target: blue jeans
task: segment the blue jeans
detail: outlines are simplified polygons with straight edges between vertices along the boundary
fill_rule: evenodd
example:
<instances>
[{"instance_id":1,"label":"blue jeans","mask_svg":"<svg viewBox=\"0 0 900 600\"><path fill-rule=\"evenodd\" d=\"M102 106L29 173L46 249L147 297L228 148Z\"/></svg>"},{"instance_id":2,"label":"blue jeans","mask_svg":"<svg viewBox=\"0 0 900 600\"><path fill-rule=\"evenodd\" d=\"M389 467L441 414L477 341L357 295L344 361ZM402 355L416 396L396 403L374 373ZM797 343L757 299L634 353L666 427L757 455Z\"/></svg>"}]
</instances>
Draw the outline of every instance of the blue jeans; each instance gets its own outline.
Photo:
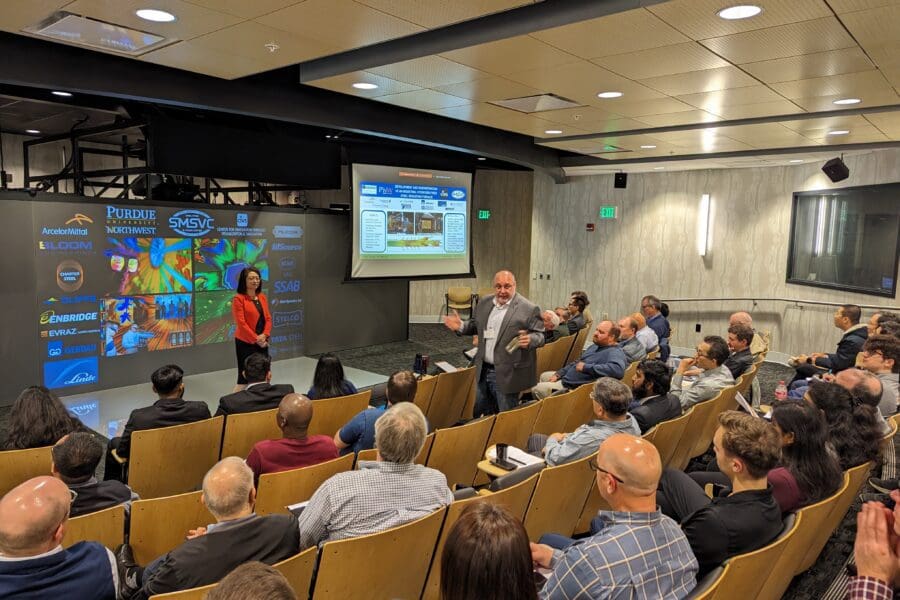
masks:
<instances>
[{"instance_id":1,"label":"blue jeans","mask_svg":"<svg viewBox=\"0 0 900 600\"><path fill-rule=\"evenodd\" d=\"M477 418L481 416L494 414L514 408L519 402L519 392L506 394L497 389L496 382L496 372L492 365L485 363L482 367L477 389L476 398L473 417Z\"/></svg>"}]
</instances>

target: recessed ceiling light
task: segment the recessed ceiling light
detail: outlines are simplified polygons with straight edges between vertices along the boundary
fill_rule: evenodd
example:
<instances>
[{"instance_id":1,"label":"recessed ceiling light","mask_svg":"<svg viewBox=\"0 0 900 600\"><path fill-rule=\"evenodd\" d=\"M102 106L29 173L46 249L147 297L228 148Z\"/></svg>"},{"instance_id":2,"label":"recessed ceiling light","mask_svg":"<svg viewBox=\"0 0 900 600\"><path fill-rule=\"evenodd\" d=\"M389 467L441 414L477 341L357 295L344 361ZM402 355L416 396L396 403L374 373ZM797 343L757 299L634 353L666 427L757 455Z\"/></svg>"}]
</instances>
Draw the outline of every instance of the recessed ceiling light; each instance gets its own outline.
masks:
<instances>
[{"instance_id":1,"label":"recessed ceiling light","mask_svg":"<svg viewBox=\"0 0 900 600\"><path fill-rule=\"evenodd\" d=\"M26 129L25 132L29 134L37 135L41 133L41 131L36 129Z\"/></svg>"},{"instance_id":2,"label":"recessed ceiling light","mask_svg":"<svg viewBox=\"0 0 900 600\"><path fill-rule=\"evenodd\" d=\"M563 133L562 130L556 129L549 129L544 131L544 133L550 135L554 135Z\"/></svg>"},{"instance_id":3,"label":"recessed ceiling light","mask_svg":"<svg viewBox=\"0 0 900 600\"><path fill-rule=\"evenodd\" d=\"M805 162L801 159L793 159L788 162L790 163L800 163Z\"/></svg>"},{"instance_id":4,"label":"recessed ceiling light","mask_svg":"<svg viewBox=\"0 0 900 600\"><path fill-rule=\"evenodd\" d=\"M860 103L862 99L856 98L843 98L845 99L840 99L833 101L833 104L838 105L851 105Z\"/></svg>"},{"instance_id":5,"label":"recessed ceiling light","mask_svg":"<svg viewBox=\"0 0 900 600\"><path fill-rule=\"evenodd\" d=\"M720 18L727 20L739 20L754 17L762 12L762 8L755 5L737 5L722 9L717 13Z\"/></svg>"},{"instance_id":6,"label":"recessed ceiling light","mask_svg":"<svg viewBox=\"0 0 900 600\"><path fill-rule=\"evenodd\" d=\"M619 98L624 95L622 92L614 91L604 91L606 92L601 92L596 95L600 98L605 99Z\"/></svg>"},{"instance_id":7,"label":"recessed ceiling light","mask_svg":"<svg viewBox=\"0 0 900 600\"><path fill-rule=\"evenodd\" d=\"M357 89L364 90L370 90L377 89L378 85L372 83L362 82L352 83L352 87Z\"/></svg>"},{"instance_id":8,"label":"recessed ceiling light","mask_svg":"<svg viewBox=\"0 0 900 600\"><path fill-rule=\"evenodd\" d=\"M643 149L654 149L658 146L654 145L641 145L640 148Z\"/></svg>"},{"instance_id":9,"label":"recessed ceiling light","mask_svg":"<svg viewBox=\"0 0 900 600\"><path fill-rule=\"evenodd\" d=\"M477 157L477 160L481 161L485 161L487 159L484 157Z\"/></svg>"},{"instance_id":10,"label":"recessed ceiling light","mask_svg":"<svg viewBox=\"0 0 900 600\"><path fill-rule=\"evenodd\" d=\"M69 92L63 91L52 91L51 93L56 96L63 97L71 97L73 94Z\"/></svg>"},{"instance_id":11,"label":"recessed ceiling light","mask_svg":"<svg viewBox=\"0 0 900 600\"><path fill-rule=\"evenodd\" d=\"M845 135L850 133L850 131L848 130L833 130L828 132L828 135L834 135L832 136L841 135Z\"/></svg>"},{"instance_id":12,"label":"recessed ceiling light","mask_svg":"<svg viewBox=\"0 0 900 600\"><path fill-rule=\"evenodd\" d=\"M166 11L155 9L140 9L134 12L140 18L151 22L166 23L176 21L175 15Z\"/></svg>"},{"instance_id":13,"label":"recessed ceiling light","mask_svg":"<svg viewBox=\"0 0 900 600\"><path fill-rule=\"evenodd\" d=\"M658 167L654 167L654 170L661 170L665 169L665 167L659 166Z\"/></svg>"}]
</instances>

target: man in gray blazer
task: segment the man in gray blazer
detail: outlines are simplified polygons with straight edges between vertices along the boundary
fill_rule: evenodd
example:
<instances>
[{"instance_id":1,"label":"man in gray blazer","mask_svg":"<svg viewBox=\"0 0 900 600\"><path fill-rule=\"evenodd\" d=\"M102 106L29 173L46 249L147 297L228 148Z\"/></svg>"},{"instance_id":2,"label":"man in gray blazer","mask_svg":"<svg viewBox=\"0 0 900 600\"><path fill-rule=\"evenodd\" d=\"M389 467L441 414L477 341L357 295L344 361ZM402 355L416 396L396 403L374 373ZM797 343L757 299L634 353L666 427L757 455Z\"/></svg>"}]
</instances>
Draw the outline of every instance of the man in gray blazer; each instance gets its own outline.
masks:
<instances>
[{"instance_id":1,"label":"man in gray blazer","mask_svg":"<svg viewBox=\"0 0 900 600\"><path fill-rule=\"evenodd\" d=\"M523 296L516 294L516 277L509 271L498 271L493 280L494 294L483 299L477 304L472 318L464 323L456 312L443 318L445 326L460 335L478 335L478 348L474 361L478 385L474 417L512 409L518 404L519 393L534 386L537 381L535 348L545 344L544 327L539 308Z\"/></svg>"}]
</instances>

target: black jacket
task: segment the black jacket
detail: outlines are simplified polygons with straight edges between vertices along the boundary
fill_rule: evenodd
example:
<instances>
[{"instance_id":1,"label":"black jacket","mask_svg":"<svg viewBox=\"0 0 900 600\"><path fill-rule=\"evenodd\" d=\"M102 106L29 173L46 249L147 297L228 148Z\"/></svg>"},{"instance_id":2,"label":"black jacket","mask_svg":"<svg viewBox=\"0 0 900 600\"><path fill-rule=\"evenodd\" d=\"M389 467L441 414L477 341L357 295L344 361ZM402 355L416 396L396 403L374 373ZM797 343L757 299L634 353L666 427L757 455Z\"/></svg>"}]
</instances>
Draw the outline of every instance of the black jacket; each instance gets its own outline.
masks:
<instances>
[{"instance_id":1,"label":"black jacket","mask_svg":"<svg viewBox=\"0 0 900 600\"><path fill-rule=\"evenodd\" d=\"M755 359L753 355L749 348L731 354L723 363L730 371L735 380L751 368Z\"/></svg>"},{"instance_id":2,"label":"black jacket","mask_svg":"<svg viewBox=\"0 0 900 600\"><path fill-rule=\"evenodd\" d=\"M160 399L150 406L134 410L129 417L117 448L117 453L121 458L129 457L131 436L134 431L159 428L189 423L207 419L211 417L208 407L205 403L196 401L187 401L177 398L171 399Z\"/></svg>"},{"instance_id":3,"label":"black jacket","mask_svg":"<svg viewBox=\"0 0 900 600\"><path fill-rule=\"evenodd\" d=\"M222 524L220 528L200 537L186 541L163 557L162 563L142 584L142 588L131 598L145 600L153 595L177 591L206 585L217 582L238 566L248 561L260 561L270 565L291 557L299 553L299 532L297 520L293 515L281 515L255 516L234 525Z\"/></svg>"},{"instance_id":4,"label":"black jacket","mask_svg":"<svg viewBox=\"0 0 900 600\"><path fill-rule=\"evenodd\" d=\"M94 480L90 483L84 484L74 484L69 488L77 494L71 504L69 516L72 518L95 512L125 503L132 499L132 490L125 484L117 480L99 481Z\"/></svg>"},{"instance_id":5,"label":"black jacket","mask_svg":"<svg viewBox=\"0 0 900 600\"><path fill-rule=\"evenodd\" d=\"M630 414L634 417L638 424L642 434L647 432L656 425L664 421L679 417L682 413L682 409L680 401L676 395L670 393L668 394L654 396L643 400L635 401L635 407L629 409Z\"/></svg>"},{"instance_id":6,"label":"black jacket","mask_svg":"<svg viewBox=\"0 0 900 600\"><path fill-rule=\"evenodd\" d=\"M845 333L839 342L835 353L829 353L827 356L816 359L815 364L820 367L828 369L835 373L854 366L857 354L861 351L863 345L867 339L868 335L868 329L864 326L860 326Z\"/></svg>"},{"instance_id":7,"label":"black jacket","mask_svg":"<svg viewBox=\"0 0 900 600\"><path fill-rule=\"evenodd\" d=\"M221 397L215 416L239 413L246 413L277 408L283 397L288 394L294 392L293 386L289 384L278 384L274 385L263 382L244 390Z\"/></svg>"}]
</instances>

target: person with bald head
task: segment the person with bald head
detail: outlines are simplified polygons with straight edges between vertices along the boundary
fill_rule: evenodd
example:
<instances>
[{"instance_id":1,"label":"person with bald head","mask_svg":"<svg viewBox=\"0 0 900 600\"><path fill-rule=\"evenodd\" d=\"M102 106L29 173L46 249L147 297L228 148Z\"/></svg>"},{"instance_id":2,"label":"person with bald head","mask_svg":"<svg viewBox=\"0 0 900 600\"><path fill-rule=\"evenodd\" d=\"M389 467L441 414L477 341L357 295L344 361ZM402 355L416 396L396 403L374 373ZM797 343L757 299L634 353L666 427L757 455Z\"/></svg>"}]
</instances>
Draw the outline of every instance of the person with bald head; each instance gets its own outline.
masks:
<instances>
[{"instance_id":1,"label":"person with bald head","mask_svg":"<svg viewBox=\"0 0 900 600\"><path fill-rule=\"evenodd\" d=\"M249 561L258 561L271 565L295 555L300 550L296 516L283 514L259 516L254 512L256 493L252 472L240 457L227 457L212 467L203 478L201 500L217 522L187 532L187 540L169 553L153 561L143 570L135 564L130 546L124 544L117 551L120 568L124 572L123 597L139 600L146 600L152 596L216 583L237 567Z\"/></svg>"},{"instance_id":2,"label":"person with bald head","mask_svg":"<svg viewBox=\"0 0 900 600\"><path fill-rule=\"evenodd\" d=\"M248 466L252 469L256 482L262 474L283 471L317 464L338 457L338 449L331 437L324 435L308 436L308 428L313 416L314 402L302 394L290 393L281 400L276 417L276 423L282 432L282 438L257 442L251 450L246 460Z\"/></svg>"},{"instance_id":3,"label":"person with bald head","mask_svg":"<svg viewBox=\"0 0 900 600\"><path fill-rule=\"evenodd\" d=\"M417 389L417 380L415 374L409 370L402 370L393 373L389 378L385 387L386 403L379 407L368 407L358 413L336 433L333 440L342 455L352 452L357 453L362 450L375 448L375 423L384 413L390 407L401 402L414 402Z\"/></svg>"},{"instance_id":4,"label":"person with bald head","mask_svg":"<svg viewBox=\"0 0 900 600\"><path fill-rule=\"evenodd\" d=\"M753 332L753 338L749 347L750 352L754 357L758 357L762 353L768 351L768 346L766 342L753 328L753 322L752 317L747 311L739 311L730 315L729 322L729 327L740 325L750 328Z\"/></svg>"},{"instance_id":5,"label":"person with bald head","mask_svg":"<svg viewBox=\"0 0 900 600\"><path fill-rule=\"evenodd\" d=\"M558 329L562 321L560 315L550 309L542 311L541 315L544 326L544 330L545 342L548 343L555 341L561 337L562 337L562 333Z\"/></svg>"},{"instance_id":6,"label":"person with bald head","mask_svg":"<svg viewBox=\"0 0 900 600\"><path fill-rule=\"evenodd\" d=\"M592 523L592 536L575 542L556 536L546 536L542 539L565 548L555 548L547 544L530 544L535 565L553 570L540 593L540 598L548 600L582 598L621 597L666 599L673 600L683 598L695 587L698 565L684 532L675 521L660 512L656 504L656 492L662 469L659 453L653 444L633 435L621 433L607 438L600 446L595 460L590 463L596 474L596 485L601 496L612 509L600 511Z\"/></svg>"},{"instance_id":7,"label":"person with bald head","mask_svg":"<svg viewBox=\"0 0 900 600\"><path fill-rule=\"evenodd\" d=\"M647 357L647 352L644 346L635 336L639 327L637 321L630 316L620 318L617 324L619 329L618 344L625 354L629 363L636 362L642 360Z\"/></svg>"},{"instance_id":8,"label":"person with bald head","mask_svg":"<svg viewBox=\"0 0 900 600\"><path fill-rule=\"evenodd\" d=\"M629 317L637 324L637 329L634 336L642 343L648 354L658 349L659 342L658 337L655 331L647 325L646 319L641 312L630 313Z\"/></svg>"},{"instance_id":9,"label":"person with bald head","mask_svg":"<svg viewBox=\"0 0 900 600\"><path fill-rule=\"evenodd\" d=\"M520 394L534 386L538 379L536 349L545 344L544 325L539 308L522 295L518 294L515 276L507 269L496 273L493 280L494 294L487 296L476 305L471 319L463 322L455 310L443 318L444 325L458 335L477 335L479 342L474 360L477 388L474 416L478 417L511 409L518 405Z\"/></svg>"},{"instance_id":10,"label":"person with bald head","mask_svg":"<svg viewBox=\"0 0 900 600\"><path fill-rule=\"evenodd\" d=\"M114 600L118 593L118 577L113 554L97 542L79 542L65 549L61 545L65 532L70 506L70 492L63 482L53 477L43 476L31 479L11 490L0 501L0 598L12 598L24 600L41 600L49 598L76 598L80 600Z\"/></svg>"}]
</instances>

